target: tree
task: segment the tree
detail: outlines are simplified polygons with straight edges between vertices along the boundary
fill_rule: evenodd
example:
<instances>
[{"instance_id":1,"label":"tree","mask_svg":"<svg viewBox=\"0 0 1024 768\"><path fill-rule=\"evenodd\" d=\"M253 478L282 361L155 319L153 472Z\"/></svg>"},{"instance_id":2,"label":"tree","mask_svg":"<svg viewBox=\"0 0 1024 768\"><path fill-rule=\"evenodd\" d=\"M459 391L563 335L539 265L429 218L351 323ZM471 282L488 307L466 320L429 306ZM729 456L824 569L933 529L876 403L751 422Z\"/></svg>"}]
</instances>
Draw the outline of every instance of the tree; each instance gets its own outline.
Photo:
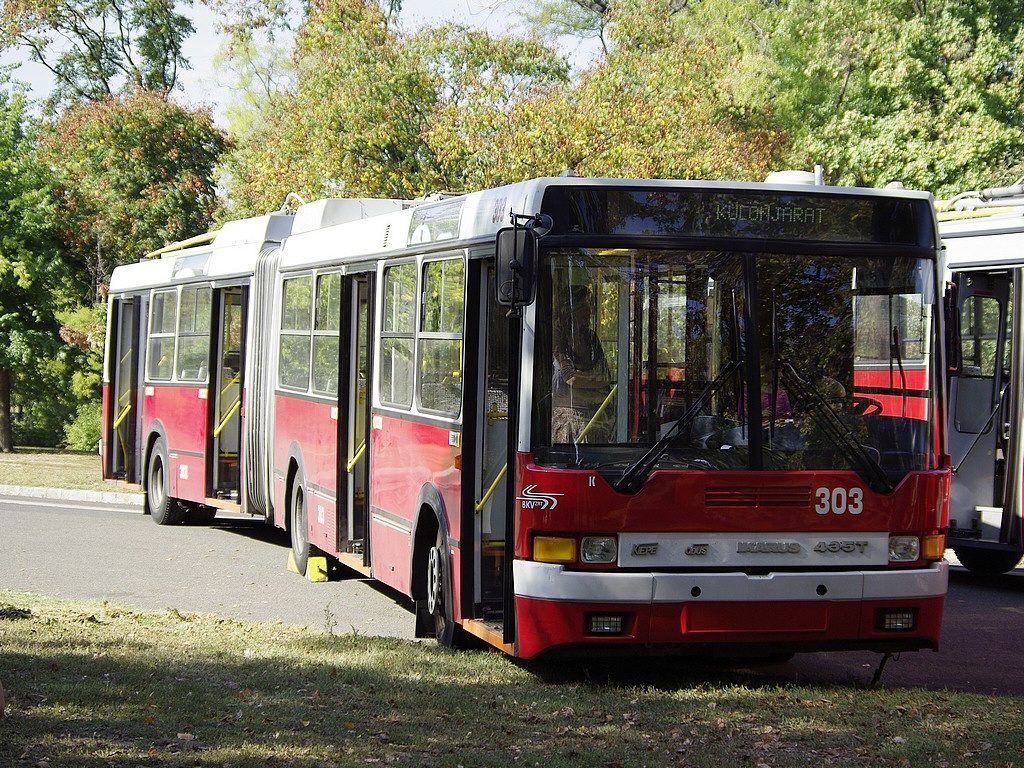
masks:
<instances>
[{"instance_id":1,"label":"tree","mask_svg":"<svg viewBox=\"0 0 1024 768\"><path fill-rule=\"evenodd\" d=\"M518 94L541 83L564 81L568 68L551 50L537 42L498 38L455 25L409 37L400 29L394 6L383 7L372 0L323 0L311 4L309 18L298 33L293 86L271 100L266 118L251 135L244 137L229 166L233 196L245 212L262 212L279 206L289 191L308 199L328 195L400 197L406 198L441 189L461 189L480 175L473 136L487 136L506 120L504 114Z\"/></svg>"},{"instance_id":2,"label":"tree","mask_svg":"<svg viewBox=\"0 0 1024 768\"><path fill-rule=\"evenodd\" d=\"M53 311L55 296L61 296L65 274L54 224L57 217L52 194L52 184L43 165L38 162L30 137L25 132L25 101L22 94L0 90L0 452L10 452L14 446L11 415L12 395L18 384L38 380L43 360L55 353L59 343L57 334L59 326Z\"/></svg>"},{"instance_id":3,"label":"tree","mask_svg":"<svg viewBox=\"0 0 1024 768\"><path fill-rule=\"evenodd\" d=\"M190 20L176 10L177 0L7 0L0 8L0 50L16 46L27 47L33 60L43 64L53 75L57 84L49 100L52 107L80 100L100 100L126 89L158 91L167 94L177 86L179 70L190 66L183 54L183 43L195 30ZM185 5L191 5L192 0L183 0Z\"/></svg>"},{"instance_id":4,"label":"tree","mask_svg":"<svg viewBox=\"0 0 1024 768\"><path fill-rule=\"evenodd\" d=\"M771 109L738 109L719 85L718 75L723 65L723 53L708 39L689 40L677 34L675 27L676 6L669 0L623 0L609 8L611 44L608 56L583 73L578 81L531 94L517 103L508 130L487 150L498 158L494 179L511 180L540 173L553 174L568 169L589 176L609 176L759 179L771 167L775 152L786 145L784 135L771 129Z\"/></svg>"},{"instance_id":5,"label":"tree","mask_svg":"<svg viewBox=\"0 0 1024 768\"><path fill-rule=\"evenodd\" d=\"M150 91L140 91L71 106L47 126L41 137L41 152L57 173L61 231L82 297L87 301L108 278L114 266L134 261L169 242L207 231L220 204L214 184L214 168L229 145L226 136L214 126L209 110L187 110Z\"/></svg>"},{"instance_id":6,"label":"tree","mask_svg":"<svg viewBox=\"0 0 1024 768\"><path fill-rule=\"evenodd\" d=\"M877 186L895 180L944 195L967 189L1009 183L1024 171L1024 32L1017 21L1021 6L1012 0L933 0L927 3L908 0L791 0L781 4L750 0L700 0L686 17L686 35L727 28L731 32L715 36L731 49L732 66L722 72L738 102L752 105L774 104L776 125L793 139L786 163L795 168L821 162L834 183Z\"/></svg>"}]
</instances>

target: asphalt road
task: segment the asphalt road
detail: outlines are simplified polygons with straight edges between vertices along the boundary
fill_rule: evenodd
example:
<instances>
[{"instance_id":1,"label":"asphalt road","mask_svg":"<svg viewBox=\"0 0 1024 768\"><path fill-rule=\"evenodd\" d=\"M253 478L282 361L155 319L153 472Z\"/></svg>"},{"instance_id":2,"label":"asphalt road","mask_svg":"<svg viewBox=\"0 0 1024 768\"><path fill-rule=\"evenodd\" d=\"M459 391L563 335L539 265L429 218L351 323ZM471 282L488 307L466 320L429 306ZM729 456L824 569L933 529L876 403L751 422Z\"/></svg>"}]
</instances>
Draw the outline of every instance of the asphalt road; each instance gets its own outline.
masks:
<instances>
[{"instance_id":1,"label":"asphalt road","mask_svg":"<svg viewBox=\"0 0 1024 768\"><path fill-rule=\"evenodd\" d=\"M99 506L89 502L0 497L0 588L64 598L106 600L141 609L175 609L257 621L276 621L374 635L413 638L414 620L410 609L400 596L359 576L315 585L287 569L290 548L285 533L241 515L218 517L213 526L158 526L136 506Z\"/></svg>"},{"instance_id":2,"label":"asphalt road","mask_svg":"<svg viewBox=\"0 0 1024 768\"><path fill-rule=\"evenodd\" d=\"M104 599L142 609L177 609L259 621L281 621L344 632L410 638L414 635L411 607L403 597L359 576L312 585L287 569L288 543L284 534L240 516L219 519L213 527L163 527L154 525L137 507L0 496L0 589L79 599ZM940 652L908 653L887 662L880 684L889 687L907 687L1024 696L1024 667L1013 655L1024 632L1024 568L997 578L980 578L955 565L951 571ZM789 662L752 671L754 678L785 682L868 685L881 659L876 653L802 653Z\"/></svg>"}]
</instances>

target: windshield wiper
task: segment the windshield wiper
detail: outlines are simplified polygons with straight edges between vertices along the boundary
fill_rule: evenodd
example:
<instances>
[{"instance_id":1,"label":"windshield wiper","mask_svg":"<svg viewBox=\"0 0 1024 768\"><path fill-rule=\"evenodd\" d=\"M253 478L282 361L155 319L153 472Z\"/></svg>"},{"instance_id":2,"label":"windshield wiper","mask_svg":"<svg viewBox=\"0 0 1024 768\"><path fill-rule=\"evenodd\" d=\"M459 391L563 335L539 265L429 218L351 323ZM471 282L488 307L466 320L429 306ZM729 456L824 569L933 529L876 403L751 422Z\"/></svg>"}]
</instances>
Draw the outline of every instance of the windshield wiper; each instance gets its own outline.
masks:
<instances>
[{"instance_id":1,"label":"windshield wiper","mask_svg":"<svg viewBox=\"0 0 1024 768\"><path fill-rule=\"evenodd\" d=\"M700 393L696 399L668 430L662 438L646 453L626 470L623 475L614 485L616 491L622 493L634 493L641 487L653 468L681 433L683 428L688 426L727 379L731 375L742 367L742 360L735 360L724 367L716 377Z\"/></svg>"},{"instance_id":2,"label":"windshield wiper","mask_svg":"<svg viewBox=\"0 0 1024 768\"><path fill-rule=\"evenodd\" d=\"M891 376L891 363L894 358L897 364L901 382L902 406L902 416L906 418L907 398L907 390L906 377L901 350L901 342L898 327L894 325L891 330L890 363L890 378Z\"/></svg>"},{"instance_id":3,"label":"windshield wiper","mask_svg":"<svg viewBox=\"0 0 1024 768\"><path fill-rule=\"evenodd\" d=\"M781 367L783 383L786 388L797 395L798 399L807 406L810 413L819 417L819 422L858 468L859 472L872 490L890 493L894 488L885 471L870 453L865 445L856 437L828 404L827 400L812 386L802 379L789 361L779 357L778 362Z\"/></svg>"}]
</instances>

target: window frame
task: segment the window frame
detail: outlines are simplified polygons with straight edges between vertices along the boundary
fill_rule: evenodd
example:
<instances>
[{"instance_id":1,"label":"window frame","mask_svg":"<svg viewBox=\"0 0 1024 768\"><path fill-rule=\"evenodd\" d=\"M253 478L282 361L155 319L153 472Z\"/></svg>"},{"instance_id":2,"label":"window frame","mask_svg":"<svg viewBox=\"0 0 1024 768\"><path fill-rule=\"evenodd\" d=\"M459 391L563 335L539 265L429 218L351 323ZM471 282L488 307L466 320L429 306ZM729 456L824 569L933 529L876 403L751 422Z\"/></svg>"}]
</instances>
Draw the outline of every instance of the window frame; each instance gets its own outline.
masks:
<instances>
[{"instance_id":1,"label":"window frame","mask_svg":"<svg viewBox=\"0 0 1024 768\"><path fill-rule=\"evenodd\" d=\"M177 332L179 287L154 289L150 292L147 324L145 381L150 382L170 383L174 381L177 345ZM171 341L169 373L166 377L154 374L154 357L153 353L154 342ZM170 330L162 329L167 317L161 317L161 331L154 331L154 323L156 316L156 308L159 296L172 296L173 306L173 314L170 320Z\"/></svg>"},{"instance_id":2,"label":"window frame","mask_svg":"<svg viewBox=\"0 0 1024 768\"><path fill-rule=\"evenodd\" d=\"M310 386L313 393L330 396L337 396L339 391L340 350L341 336L343 289L343 273L336 271L316 272L313 288L313 312L311 332L311 349ZM320 387L318 377L319 367L317 363L320 355L318 342L334 340L334 353L330 362L334 362L332 371L334 386ZM336 291L328 294L327 306L323 310L327 323L321 323L321 287L326 280L336 282Z\"/></svg>"},{"instance_id":3,"label":"window frame","mask_svg":"<svg viewBox=\"0 0 1024 768\"><path fill-rule=\"evenodd\" d=\"M176 381L192 383L206 383L209 378L209 361L212 324L213 289L211 284L193 284L178 287L174 366L173 372ZM195 375L186 377L181 366L181 358L184 340L196 339L205 338L205 353ZM186 292L193 292L195 296L191 320L192 327L189 331L182 328L183 318L182 309L183 297ZM199 297L201 292L206 293L206 304L205 329L201 327L202 317L199 312L200 306Z\"/></svg>"},{"instance_id":4,"label":"window frame","mask_svg":"<svg viewBox=\"0 0 1024 768\"><path fill-rule=\"evenodd\" d=\"M376 357L377 379L376 394L381 406L410 412L415 400L415 391L417 387L417 318L421 308L420 294L421 290L420 273L415 260L405 260L384 265L381 274L381 293L379 331L376 347L377 353ZM386 349L390 340L407 341L409 345L409 361L408 402L398 402L386 397L384 371L390 357L386 359ZM411 299L413 306L409 327L387 329L390 309L398 309L389 307L389 276L393 271L411 268L414 279ZM392 385L391 392L396 391Z\"/></svg>"},{"instance_id":5,"label":"window frame","mask_svg":"<svg viewBox=\"0 0 1024 768\"><path fill-rule=\"evenodd\" d=\"M418 274L420 303L416 333L417 337L415 376L415 396L417 408L421 411L442 416L446 418L456 419L461 414L465 383L465 349L467 266L464 253L442 255L423 260ZM458 387L457 407L453 410L434 407L424 402L423 389L425 382L424 368L427 348L437 341L455 341L459 344ZM461 284L460 301L461 311L458 318L458 330L427 330L429 299L427 293L430 288L428 272L434 265L442 265L448 263L458 263L461 267ZM442 296L440 310L444 316L445 304ZM443 329L444 323L443 318L440 324Z\"/></svg>"},{"instance_id":6,"label":"window frame","mask_svg":"<svg viewBox=\"0 0 1024 768\"><path fill-rule=\"evenodd\" d=\"M282 276L280 286L280 317L277 325L278 341L277 370L276 384L279 389L299 393L306 393L310 391L312 375L312 331L314 300L313 288L315 284L313 272L306 272ZM295 383L285 381L284 357L287 340L305 338L306 346L305 384L301 386ZM305 315L305 327L289 328L284 327L289 318L288 295L288 284L307 280L309 284L309 298Z\"/></svg>"}]
</instances>

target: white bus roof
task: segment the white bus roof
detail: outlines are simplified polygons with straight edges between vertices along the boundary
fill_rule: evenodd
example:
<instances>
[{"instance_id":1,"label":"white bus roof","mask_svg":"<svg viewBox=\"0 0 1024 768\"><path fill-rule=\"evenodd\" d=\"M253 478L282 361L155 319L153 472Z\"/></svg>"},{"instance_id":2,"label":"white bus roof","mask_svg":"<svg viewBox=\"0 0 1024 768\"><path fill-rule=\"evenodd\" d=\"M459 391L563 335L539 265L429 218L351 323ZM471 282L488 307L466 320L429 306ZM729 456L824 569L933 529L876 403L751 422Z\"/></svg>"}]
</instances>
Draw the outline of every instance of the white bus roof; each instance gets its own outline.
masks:
<instances>
[{"instance_id":1,"label":"white bus roof","mask_svg":"<svg viewBox=\"0 0 1024 768\"><path fill-rule=\"evenodd\" d=\"M275 213L226 223L209 244L165 252L159 257L115 269L109 291L115 294L199 279L227 280L251 275L261 251L270 244L283 242L280 269L365 261L387 254L428 248L441 249L448 242L461 245L488 238L511 223L509 213L530 214L538 212L546 189L556 186L624 188L630 187L746 191L772 191L811 195L842 195L931 200L930 193L897 189L849 188L797 183L766 183L684 180L615 179L566 176L538 178L464 195L441 196L436 200L414 201L375 199L324 199L302 205L294 215Z\"/></svg>"},{"instance_id":2,"label":"white bus roof","mask_svg":"<svg viewBox=\"0 0 1024 768\"><path fill-rule=\"evenodd\" d=\"M940 222L940 236L946 248L948 269L958 271L997 266L1012 266L1024 264L1024 208L1016 208L1007 211L986 215Z\"/></svg>"},{"instance_id":3,"label":"white bus roof","mask_svg":"<svg viewBox=\"0 0 1024 768\"><path fill-rule=\"evenodd\" d=\"M511 224L510 213L531 214L539 211L545 190L555 186L624 188L632 187L686 189L789 192L804 195L840 195L886 197L931 201L931 193L898 189L849 188L795 183L763 183L690 180L595 178L566 176L537 178L509 185L420 204L390 214L293 233L282 246L281 270L323 264L356 263L384 255L431 246L433 250L442 248L446 242L465 244L493 236L496 231Z\"/></svg>"},{"instance_id":4,"label":"white bus roof","mask_svg":"<svg viewBox=\"0 0 1024 768\"><path fill-rule=\"evenodd\" d=\"M290 233L294 216L276 213L226 223L207 244L164 252L161 256L118 267L113 272L109 291L113 294L187 281L191 278L227 279L251 274L260 252L269 244L278 243Z\"/></svg>"}]
</instances>

